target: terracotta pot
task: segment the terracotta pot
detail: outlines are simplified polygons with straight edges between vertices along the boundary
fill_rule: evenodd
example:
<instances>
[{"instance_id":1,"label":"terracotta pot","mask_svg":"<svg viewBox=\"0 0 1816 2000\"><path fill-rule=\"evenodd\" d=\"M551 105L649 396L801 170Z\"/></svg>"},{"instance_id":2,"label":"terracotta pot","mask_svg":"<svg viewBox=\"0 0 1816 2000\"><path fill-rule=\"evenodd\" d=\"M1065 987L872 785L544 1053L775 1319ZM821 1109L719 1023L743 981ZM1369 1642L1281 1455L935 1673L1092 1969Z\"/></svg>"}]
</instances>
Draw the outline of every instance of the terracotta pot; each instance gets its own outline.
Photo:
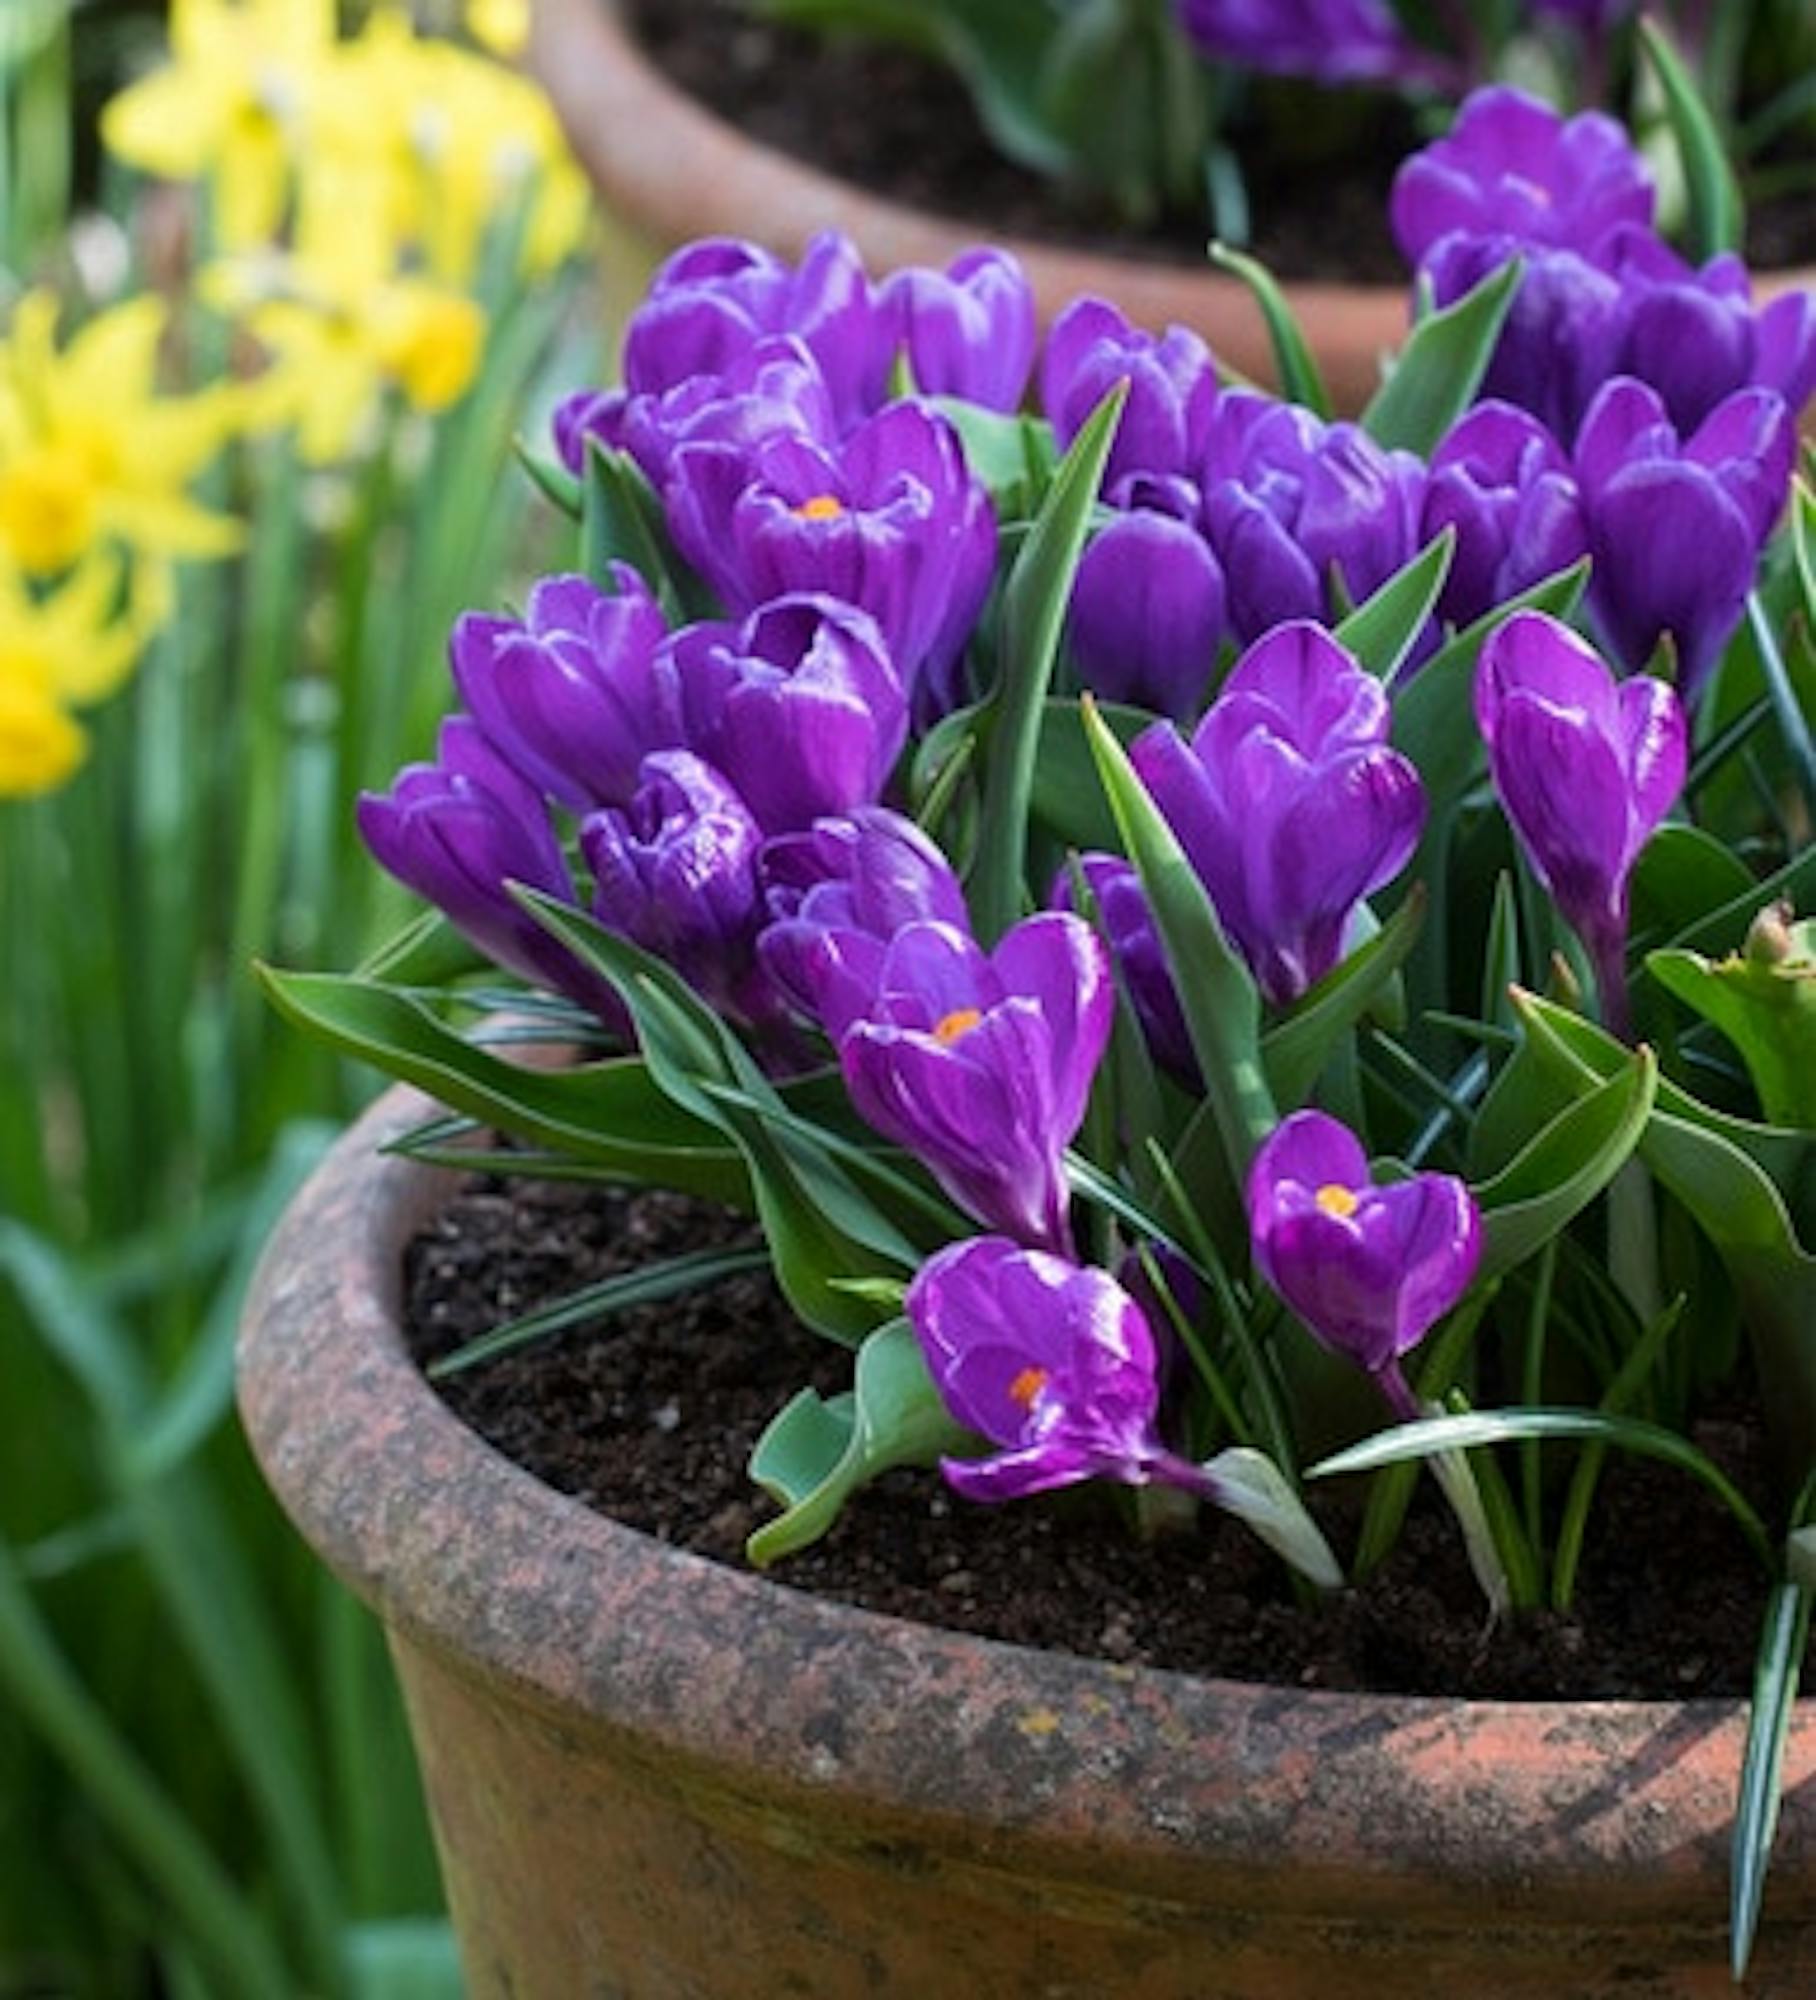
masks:
<instances>
[{"instance_id":1,"label":"terracotta pot","mask_svg":"<svg viewBox=\"0 0 1816 2000\"><path fill-rule=\"evenodd\" d=\"M1223 363L1258 381L1274 381L1271 349L1259 311L1244 284L1206 267L1064 249L907 208L832 177L747 137L680 91L642 55L615 0L534 0L530 61L616 229L608 253L620 298L635 298L654 256L694 237L721 234L748 238L794 258L816 232L833 227L851 235L874 273L909 264L944 266L959 250L987 236L1014 251L1029 273L1044 320L1082 293L1109 297L1137 324L1157 328L1178 322L1200 332ZM1407 325L1403 288L1302 282L1287 288L1339 409L1359 411L1379 380L1379 357L1398 346Z\"/></svg>"},{"instance_id":2,"label":"terracotta pot","mask_svg":"<svg viewBox=\"0 0 1816 2000\"><path fill-rule=\"evenodd\" d=\"M448 1177L379 1157L379 1144L427 1114L425 1100L396 1090L345 1138L294 1206L268 1252L249 1312L241 1358L242 1411L265 1473L307 1539L385 1620L410 1707L471 1993L529 2000L780 2000L780 1996L1085 2000L1321 2000L1726 1994L1725 1857L1742 1733L1738 1703L1497 1704L1334 1695L1209 1681L1024 1650L852 1610L675 1551L557 1496L450 1417L408 1359L397 1326L402 1244L447 1193ZM1751 1993L1787 1997L1816 1991L1816 1715L1806 1707L1792 1730L1781 1835Z\"/></svg>"}]
</instances>

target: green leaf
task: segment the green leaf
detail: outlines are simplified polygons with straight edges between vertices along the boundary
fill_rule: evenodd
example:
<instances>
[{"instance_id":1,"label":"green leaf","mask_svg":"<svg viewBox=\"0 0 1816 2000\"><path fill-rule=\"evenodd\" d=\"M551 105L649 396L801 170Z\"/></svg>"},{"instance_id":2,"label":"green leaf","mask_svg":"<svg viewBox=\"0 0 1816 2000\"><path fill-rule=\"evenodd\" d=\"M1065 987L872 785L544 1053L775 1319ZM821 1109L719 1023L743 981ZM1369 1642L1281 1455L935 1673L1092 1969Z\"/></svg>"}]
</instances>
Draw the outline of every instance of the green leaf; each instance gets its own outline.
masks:
<instances>
[{"instance_id":1,"label":"green leaf","mask_svg":"<svg viewBox=\"0 0 1816 2000\"><path fill-rule=\"evenodd\" d=\"M770 1261L766 1249L755 1247L702 1250L637 1266L578 1289L530 1313L509 1320L431 1364L425 1371L430 1380L442 1380L571 1328L702 1289L730 1277L767 1269Z\"/></svg>"},{"instance_id":2,"label":"green leaf","mask_svg":"<svg viewBox=\"0 0 1816 2000\"><path fill-rule=\"evenodd\" d=\"M1067 847L1083 851L1113 850L1117 840L1116 825L1099 782L1082 722L1080 704L1076 698L1055 697L1043 704L1040 738L1029 805L1034 818ZM1149 712L1130 706L1098 702L1098 715L1125 746L1156 720Z\"/></svg>"},{"instance_id":3,"label":"green leaf","mask_svg":"<svg viewBox=\"0 0 1816 2000\"><path fill-rule=\"evenodd\" d=\"M1408 1460L1512 1442L1558 1440L1601 1444L1661 1460L1694 1477L1726 1505L1769 1576L1776 1579L1780 1568L1765 1528L1756 1511L1716 1464L1678 1433L1634 1418L1576 1409L1542 1407L1441 1416L1398 1425L1352 1445L1307 1469L1308 1480L1374 1470Z\"/></svg>"},{"instance_id":4,"label":"green leaf","mask_svg":"<svg viewBox=\"0 0 1816 2000\"><path fill-rule=\"evenodd\" d=\"M1238 1186L1255 1149L1279 1121L1260 1054L1260 998L1246 966L1229 943L1203 885L1116 738L1087 697L1081 712L1100 778L1120 831L1122 848L1137 869L1163 943L1224 1149Z\"/></svg>"},{"instance_id":5,"label":"green leaf","mask_svg":"<svg viewBox=\"0 0 1816 2000\"><path fill-rule=\"evenodd\" d=\"M537 489L558 509L577 522L582 518L584 502L582 483L559 462L545 458L520 436L513 440L513 449L520 464Z\"/></svg>"},{"instance_id":6,"label":"green leaf","mask_svg":"<svg viewBox=\"0 0 1816 2000\"><path fill-rule=\"evenodd\" d=\"M582 494L582 543L584 571L601 590L616 591L612 563L626 562L648 582L671 625L682 622L691 610L700 609L700 594L668 539L660 502L630 454L606 447L596 439L589 442Z\"/></svg>"},{"instance_id":7,"label":"green leaf","mask_svg":"<svg viewBox=\"0 0 1816 2000\"><path fill-rule=\"evenodd\" d=\"M1250 289L1263 315L1272 346L1280 391L1287 399L1309 409L1322 420L1329 421L1334 411L1314 356L1286 296L1269 270L1257 259L1215 241L1209 247L1210 262L1241 280Z\"/></svg>"},{"instance_id":8,"label":"green leaf","mask_svg":"<svg viewBox=\"0 0 1816 2000\"><path fill-rule=\"evenodd\" d=\"M1758 1646L1743 1765L1731 1845L1730 1920L1731 1969L1736 1982L1745 1978L1755 1937L1780 1808L1783 1763L1811 1621L1811 1593L1796 1581L1778 1584L1769 1598Z\"/></svg>"},{"instance_id":9,"label":"green leaf","mask_svg":"<svg viewBox=\"0 0 1816 2000\"><path fill-rule=\"evenodd\" d=\"M1475 1191L1482 1210L1483 1248L1480 1277L1499 1276L1516 1266L1554 1237L1607 1186L1635 1149L1652 1109L1657 1079L1656 1062L1649 1049L1637 1051L1625 1069L1558 1114L1500 1173Z\"/></svg>"},{"instance_id":10,"label":"green leaf","mask_svg":"<svg viewBox=\"0 0 1816 2000\"><path fill-rule=\"evenodd\" d=\"M480 970L491 970L490 962L436 909L425 909L359 964L356 977L401 986L444 986Z\"/></svg>"},{"instance_id":11,"label":"green leaf","mask_svg":"<svg viewBox=\"0 0 1816 2000\"><path fill-rule=\"evenodd\" d=\"M1203 1467L1215 1484L1214 1504L1244 1524L1286 1562L1320 1589L1333 1590L1343 1587L1343 1572L1300 1496L1272 1459L1254 1447L1238 1446L1221 1451Z\"/></svg>"},{"instance_id":12,"label":"green leaf","mask_svg":"<svg viewBox=\"0 0 1816 2000\"><path fill-rule=\"evenodd\" d=\"M343 1052L423 1090L443 1104L533 1144L586 1161L628 1182L665 1186L747 1207L750 1185L741 1163L710 1122L687 1114L655 1083L643 1061L626 1057L564 1069L536 1069L504 1061L452 1031L419 1001L382 984L339 975L280 972L261 966L259 975L283 1015Z\"/></svg>"},{"instance_id":13,"label":"green leaf","mask_svg":"<svg viewBox=\"0 0 1816 2000\"><path fill-rule=\"evenodd\" d=\"M978 843L968 885L972 914L981 940L992 944L1022 915L1026 896L1026 852L1029 812L1043 712L1069 604L1074 574L1089 531L1093 509L1127 393L1127 383L1118 383L1097 407L1073 441L1005 585L1001 673L992 697L983 776Z\"/></svg>"},{"instance_id":14,"label":"green leaf","mask_svg":"<svg viewBox=\"0 0 1816 2000\"><path fill-rule=\"evenodd\" d=\"M1423 886L1416 883L1388 922L1308 991L1261 1037L1261 1054L1268 1085L1282 1114L1302 1107L1338 1045L1384 995L1413 946L1425 914Z\"/></svg>"},{"instance_id":15,"label":"green leaf","mask_svg":"<svg viewBox=\"0 0 1816 2000\"><path fill-rule=\"evenodd\" d=\"M1043 492L1059 456L1051 424L1023 413L1002 413L958 397L940 396L927 399L958 433L969 469L988 487L997 504L999 519L1025 511L1025 502Z\"/></svg>"},{"instance_id":16,"label":"green leaf","mask_svg":"<svg viewBox=\"0 0 1816 2000\"><path fill-rule=\"evenodd\" d=\"M684 1111L717 1126L741 1150L782 1291L799 1317L817 1331L850 1345L876 1324L874 1309L834 1281L915 1269L921 1259L911 1240L853 1182L827 1150L809 1139L730 1028L664 962L605 929L583 911L532 891L519 890L518 899L556 939L613 984L633 1016L651 1077Z\"/></svg>"},{"instance_id":17,"label":"green leaf","mask_svg":"<svg viewBox=\"0 0 1816 2000\"><path fill-rule=\"evenodd\" d=\"M933 1464L943 1455L963 1453L975 1440L948 1413L929 1374L920 1345L906 1319L897 1319L871 1333L858 1351L853 1392L824 1402L811 1390L803 1391L771 1422L753 1452L750 1473L786 1510L748 1538L748 1560L760 1568L815 1541L829 1530L853 1492L895 1466Z\"/></svg>"},{"instance_id":18,"label":"green leaf","mask_svg":"<svg viewBox=\"0 0 1816 2000\"><path fill-rule=\"evenodd\" d=\"M1518 258L1492 272L1450 307L1423 318L1413 330L1386 379L1363 413L1360 424L1378 444L1428 456L1473 402L1486 372L1524 270Z\"/></svg>"},{"instance_id":19,"label":"green leaf","mask_svg":"<svg viewBox=\"0 0 1816 2000\"><path fill-rule=\"evenodd\" d=\"M1676 822L1661 825L1644 845L1631 877L1632 930L1636 936L1649 932L1667 937L1677 936L1737 901L1758 895L1752 874L1726 843L1700 828Z\"/></svg>"},{"instance_id":20,"label":"green leaf","mask_svg":"<svg viewBox=\"0 0 1816 2000\"><path fill-rule=\"evenodd\" d=\"M1721 1031L1742 1054L1768 1124L1816 1131L1816 921L1788 924L1781 910L1770 910L1757 919L1745 951L1716 962L1691 951L1669 950L1650 953L1645 966L1658 983Z\"/></svg>"},{"instance_id":21,"label":"green leaf","mask_svg":"<svg viewBox=\"0 0 1816 2000\"><path fill-rule=\"evenodd\" d=\"M1690 255L1699 263L1725 252L1741 252L1744 242L1744 204L1714 118L1702 100L1692 74L1662 27L1651 17L1642 15L1639 24L1640 43L1663 91L1667 113L1682 161L1689 206Z\"/></svg>"},{"instance_id":22,"label":"green leaf","mask_svg":"<svg viewBox=\"0 0 1816 2000\"><path fill-rule=\"evenodd\" d=\"M1437 604L1451 566L1456 545L1456 529L1448 524L1437 537L1333 629L1333 636L1351 652L1368 672L1391 686Z\"/></svg>"}]
</instances>

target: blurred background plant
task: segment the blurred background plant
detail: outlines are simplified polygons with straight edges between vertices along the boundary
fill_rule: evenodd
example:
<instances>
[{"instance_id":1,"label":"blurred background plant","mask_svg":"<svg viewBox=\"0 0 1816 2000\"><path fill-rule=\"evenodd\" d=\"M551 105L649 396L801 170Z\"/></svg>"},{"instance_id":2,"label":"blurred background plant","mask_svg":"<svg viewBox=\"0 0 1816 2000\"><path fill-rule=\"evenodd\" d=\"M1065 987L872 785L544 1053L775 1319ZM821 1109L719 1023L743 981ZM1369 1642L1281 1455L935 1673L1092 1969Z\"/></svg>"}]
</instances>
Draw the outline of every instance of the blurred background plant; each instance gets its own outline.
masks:
<instances>
[{"instance_id":1,"label":"blurred background plant","mask_svg":"<svg viewBox=\"0 0 1816 2000\"><path fill-rule=\"evenodd\" d=\"M1382 152L1395 159L1422 122L1443 122L1466 90L1493 79L1514 82L1571 111L1600 104L1658 128L1658 161L1669 161L1662 106L1650 91L1637 48L1638 0L1286 0L1262 7L1251 0L742 0L755 15L812 29L893 40L940 60L963 80L990 140L1003 155L1084 197L1108 201L1126 222L1146 226L1165 213L1193 218L1232 246L1249 240L1254 172L1262 158L1302 169ZM1752 197L1809 195L1816 128L1816 13L1799 0L1655 0L1651 9L1685 46L1730 155L1748 172Z\"/></svg>"},{"instance_id":2,"label":"blurred background plant","mask_svg":"<svg viewBox=\"0 0 1816 2000\"><path fill-rule=\"evenodd\" d=\"M397 916L354 851L352 795L429 746L443 699L443 638L454 613L538 566L526 510L496 504L517 425L594 367L597 315L585 306L585 195L540 95L500 61L523 32L521 0L336 12L331 0L172 0L168 16L111 0L8 0L0 10L0 1003L0 1368L0 1996L445 1994L459 1987L406 1739L379 1641L351 1600L319 1580L262 1493L231 1420L231 1338L255 1245L362 1085L280 1025L245 976L253 956L355 956Z\"/></svg>"}]
</instances>

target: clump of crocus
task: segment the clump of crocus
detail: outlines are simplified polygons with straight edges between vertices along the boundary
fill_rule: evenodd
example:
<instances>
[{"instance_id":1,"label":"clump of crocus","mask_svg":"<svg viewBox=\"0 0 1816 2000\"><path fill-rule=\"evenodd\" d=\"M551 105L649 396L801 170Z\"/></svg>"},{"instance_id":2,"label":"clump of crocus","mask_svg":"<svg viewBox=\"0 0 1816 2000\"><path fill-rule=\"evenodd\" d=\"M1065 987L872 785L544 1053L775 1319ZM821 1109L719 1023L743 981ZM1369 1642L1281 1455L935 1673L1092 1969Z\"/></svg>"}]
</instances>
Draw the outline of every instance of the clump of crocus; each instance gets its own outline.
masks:
<instances>
[{"instance_id":1,"label":"clump of crocus","mask_svg":"<svg viewBox=\"0 0 1816 2000\"><path fill-rule=\"evenodd\" d=\"M1292 621L1257 641L1239 661L1188 745L1170 725L1159 725L1136 740L1131 760L1206 886L1226 932L1246 957L1265 996L1279 1005L1295 999L1337 965L1357 904L1400 872L1416 846L1424 809L1420 775L1387 741L1391 715L1385 691L1327 632L1309 623Z\"/></svg>"},{"instance_id":2,"label":"clump of crocus","mask_svg":"<svg viewBox=\"0 0 1816 2000\"><path fill-rule=\"evenodd\" d=\"M1642 848L1683 788L1688 734L1682 704L1668 684L1642 675L1619 683L1591 647L1555 620L1537 612L1510 617L1483 649L1475 686L1475 706L1495 785L1531 868L1590 953L1607 1022L1620 1035L1629 1031L1625 953L1631 872Z\"/></svg>"},{"instance_id":3,"label":"clump of crocus","mask_svg":"<svg viewBox=\"0 0 1816 2000\"><path fill-rule=\"evenodd\" d=\"M1416 1417L1421 1408L1400 1367L1401 1360L1460 1301L1475 1275L1481 1252L1480 1217L1472 1194L1456 1176L1428 1172L1378 1184L1355 1133L1321 1111L1302 1111L1285 1120L1255 1154L1246 1187L1246 1207L1257 1268L1320 1342L1351 1359L1376 1381L1398 1415Z\"/></svg>"}]
</instances>

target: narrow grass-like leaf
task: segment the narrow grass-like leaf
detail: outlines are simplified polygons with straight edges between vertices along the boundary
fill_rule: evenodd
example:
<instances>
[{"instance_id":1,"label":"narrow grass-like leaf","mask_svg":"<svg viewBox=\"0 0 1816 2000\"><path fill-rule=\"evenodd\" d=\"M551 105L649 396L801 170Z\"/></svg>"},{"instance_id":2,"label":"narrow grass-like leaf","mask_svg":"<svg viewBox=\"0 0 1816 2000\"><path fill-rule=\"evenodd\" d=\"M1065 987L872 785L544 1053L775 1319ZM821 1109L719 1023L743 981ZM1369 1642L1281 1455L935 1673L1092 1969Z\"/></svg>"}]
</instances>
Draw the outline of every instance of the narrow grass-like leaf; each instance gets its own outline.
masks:
<instances>
[{"instance_id":1,"label":"narrow grass-like leaf","mask_svg":"<svg viewBox=\"0 0 1816 2000\"><path fill-rule=\"evenodd\" d=\"M1386 379L1363 413L1361 425L1379 445L1429 455L1476 398L1524 270L1517 258L1488 275L1453 305L1425 317L1415 326Z\"/></svg>"},{"instance_id":2,"label":"narrow grass-like leaf","mask_svg":"<svg viewBox=\"0 0 1816 2000\"><path fill-rule=\"evenodd\" d=\"M1357 1026L1383 996L1414 945L1426 910L1423 887L1415 883L1390 920L1306 993L1261 1038L1261 1053L1269 1088L1283 1113L1302 1107L1344 1036Z\"/></svg>"},{"instance_id":3,"label":"narrow grass-like leaf","mask_svg":"<svg viewBox=\"0 0 1816 2000\"><path fill-rule=\"evenodd\" d=\"M1364 669L1391 687L1432 614L1446 582L1455 553L1456 530L1448 524L1435 539L1333 628L1333 636L1354 655Z\"/></svg>"},{"instance_id":4,"label":"narrow grass-like leaf","mask_svg":"<svg viewBox=\"0 0 1816 2000\"><path fill-rule=\"evenodd\" d=\"M1073 578L1087 538L1100 484L1128 390L1121 382L1102 401L1073 440L1004 587L1001 675L991 701L992 713L984 760L978 843L968 884L972 915L981 939L992 944L1021 916L1025 904L1027 830L1043 711L1070 601Z\"/></svg>"},{"instance_id":5,"label":"narrow grass-like leaf","mask_svg":"<svg viewBox=\"0 0 1816 2000\"><path fill-rule=\"evenodd\" d=\"M1774 1588L1767 1605L1758 1648L1742 1772L1731 1845L1730 1930L1731 1969L1736 1982L1745 1978L1754 1943L1780 1810L1783 1762L1810 1628L1812 1602L1809 1588L1788 1580Z\"/></svg>"},{"instance_id":6,"label":"narrow grass-like leaf","mask_svg":"<svg viewBox=\"0 0 1816 2000\"><path fill-rule=\"evenodd\" d=\"M1579 1409L1541 1407L1443 1416L1399 1425L1338 1452L1308 1469L1306 1478L1322 1478L1372 1470L1446 1451L1462 1451L1530 1439L1600 1443L1664 1461L1696 1479L1725 1504L1769 1577L1777 1578L1779 1565L1766 1529L1755 1509L1714 1462L1678 1433L1632 1418Z\"/></svg>"},{"instance_id":7,"label":"narrow grass-like leaf","mask_svg":"<svg viewBox=\"0 0 1816 2000\"><path fill-rule=\"evenodd\" d=\"M1256 259L1217 241L1209 246L1210 262L1241 280L1253 295L1265 321L1273 351L1280 392L1284 397L1311 410L1320 420L1329 421L1334 412L1315 357L1284 292L1269 270Z\"/></svg>"},{"instance_id":8,"label":"narrow grass-like leaf","mask_svg":"<svg viewBox=\"0 0 1816 2000\"><path fill-rule=\"evenodd\" d=\"M645 1264L578 1289L537 1310L505 1322L432 1363L425 1372L431 1380L442 1380L571 1328L701 1289L731 1277L769 1268L767 1250L756 1247L704 1250Z\"/></svg>"},{"instance_id":9,"label":"narrow grass-like leaf","mask_svg":"<svg viewBox=\"0 0 1816 2000\"><path fill-rule=\"evenodd\" d=\"M1639 41L1662 89L1668 117L1683 165L1689 208L1690 252L1697 261L1705 261L1724 252L1740 252L1744 236L1744 205L1721 135L1689 69L1664 30L1655 19L1642 14L1639 23Z\"/></svg>"}]
</instances>

